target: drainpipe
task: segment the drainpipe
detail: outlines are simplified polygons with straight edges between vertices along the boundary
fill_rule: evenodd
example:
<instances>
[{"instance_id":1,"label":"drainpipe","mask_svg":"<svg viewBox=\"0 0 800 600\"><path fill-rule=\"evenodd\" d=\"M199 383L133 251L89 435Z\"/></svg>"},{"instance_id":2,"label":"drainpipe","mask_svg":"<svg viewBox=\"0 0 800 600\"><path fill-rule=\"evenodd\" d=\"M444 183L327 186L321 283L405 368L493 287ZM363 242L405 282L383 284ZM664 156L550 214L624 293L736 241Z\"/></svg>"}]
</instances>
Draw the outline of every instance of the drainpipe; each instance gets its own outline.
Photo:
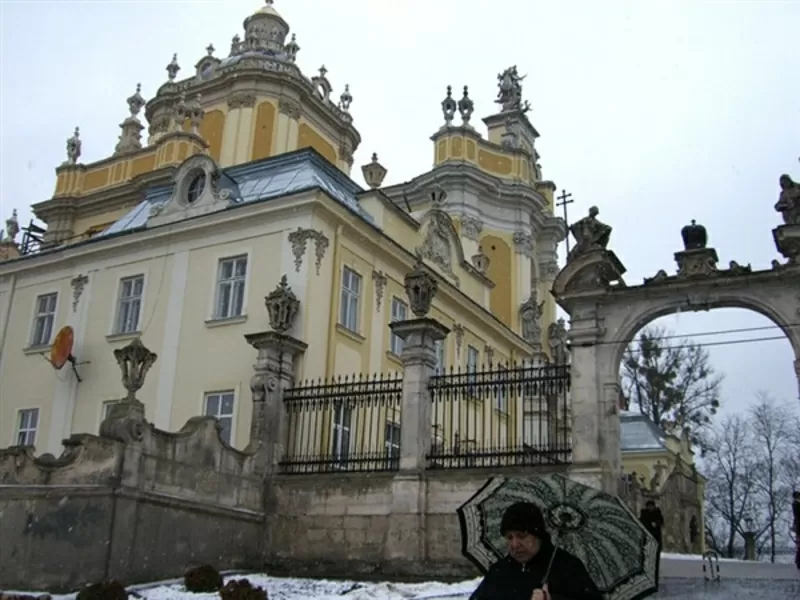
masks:
<instances>
[{"instance_id":1,"label":"drainpipe","mask_svg":"<svg viewBox=\"0 0 800 600\"><path fill-rule=\"evenodd\" d=\"M14 299L16 287L17 274L12 274L10 277L10 288L8 294L8 301L6 305L2 323L2 334L0 337L0 374L2 371L2 365L5 354L5 345L9 327L10 314Z\"/></svg>"},{"instance_id":2,"label":"drainpipe","mask_svg":"<svg viewBox=\"0 0 800 600\"><path fill-rule=\"evenodd\" d=\"M332 260L334 271L332 275L331 290L329 310L329 334L326 361L325 362L325 378L331 377L334 369L334 357L336 345L337 333L336 326L338 322L337 315L337 309L339 308L340 296L339 290L341 283L341 269L339 264L340 248L340 240L343 227L340 223L336 228L334 235L333 254Z\"/></svg>"}]
</instances>

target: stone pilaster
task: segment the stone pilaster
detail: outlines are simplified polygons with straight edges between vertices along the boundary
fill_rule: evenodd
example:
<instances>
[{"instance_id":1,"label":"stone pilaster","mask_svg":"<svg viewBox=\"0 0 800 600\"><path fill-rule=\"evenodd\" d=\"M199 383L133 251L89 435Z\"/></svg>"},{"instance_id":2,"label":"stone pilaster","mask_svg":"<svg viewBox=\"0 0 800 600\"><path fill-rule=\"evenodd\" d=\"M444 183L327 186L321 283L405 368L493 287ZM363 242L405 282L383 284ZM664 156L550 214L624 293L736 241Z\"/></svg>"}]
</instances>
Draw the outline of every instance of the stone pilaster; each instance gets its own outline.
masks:
<instances>
[{"instance_id":1,"label":"stone pilaster","mask_svg":"<svg viewBox=\"0 0 800 600\"><path fill-rule=\"evenodd\" d=\"M283 391L294 384L295 377L295 359L306 350L307 344L288 335L274 331L244 335L247 342L259 351L250 383L253 401L250 438L246 451L257 452L257 467L263 474L272 474L276 472L280 459L284 454L287 432L286 412L283 405Z\"/></svg>"},{"instance_id":2,"label":"stone pilaster","mask_svg":"<svg viewBox=\"0 0 800 600\"><path fill-rule=\"evenodd\" d=\"M428 387L429 379L435 374L436 358L435 343L446 338L449 333L449 329L434 319L424 317L415 319L390 323L391 331L405 341L401 358L404 366L403 383L403 393L401 409L402 420L399 467L402 472L422 472L425 468L426 456L429 450L431 441L431 401Z\"/></svg>"}]
</instances>

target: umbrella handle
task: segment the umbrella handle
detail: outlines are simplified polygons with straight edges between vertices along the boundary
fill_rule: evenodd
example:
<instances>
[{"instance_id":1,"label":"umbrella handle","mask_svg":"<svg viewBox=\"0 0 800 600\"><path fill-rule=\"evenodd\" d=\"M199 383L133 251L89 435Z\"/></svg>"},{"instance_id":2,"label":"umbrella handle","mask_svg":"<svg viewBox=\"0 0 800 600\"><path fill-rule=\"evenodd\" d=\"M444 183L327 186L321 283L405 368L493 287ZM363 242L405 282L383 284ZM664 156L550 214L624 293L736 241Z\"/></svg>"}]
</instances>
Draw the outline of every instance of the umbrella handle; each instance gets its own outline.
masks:
<instances>
[{"instance_id":1,"label":"umbrella handle","mask_svg":"<svg viewBox=\"0 0 800 600\"><path fill-rule=\"evenodd\" d=\"M554 549L549 561L549 563L542 581L542 585L545 585L548 581L551 570L558 548L554 544Z\"/></svg>"}]
</instances>

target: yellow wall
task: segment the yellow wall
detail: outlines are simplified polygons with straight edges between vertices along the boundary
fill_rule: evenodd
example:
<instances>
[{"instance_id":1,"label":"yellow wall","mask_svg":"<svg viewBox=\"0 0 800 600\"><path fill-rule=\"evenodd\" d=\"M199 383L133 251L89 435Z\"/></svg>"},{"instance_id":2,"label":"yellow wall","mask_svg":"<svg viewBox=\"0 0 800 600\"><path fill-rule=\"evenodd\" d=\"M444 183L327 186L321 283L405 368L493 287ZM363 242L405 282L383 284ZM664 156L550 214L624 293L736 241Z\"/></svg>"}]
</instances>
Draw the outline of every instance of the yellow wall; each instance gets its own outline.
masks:
<instances>
[{"instance_id":1,"label":"yellow wall","mask_svg":"<svg viewBox=\"0 0 800 600\"><path fill-rule=\"evenodd\" d=\"M220 160L225 122L225 115L223 111L218 109L205 112L204 117L199 129L200 135L209 145L209 153L216 161Z\"/></svg>"},{"instance_id":2,"label":"yellow wall","mask_svg":"<svg viewBox=\"0 0 800 600\"><path fill-rule=\"evenodd\" d=\"M301 121L298 136L297 149L308 147L314 148L316 150L331 163L337 165L337 156L333 144L309 124Z\"/></svg>"},{"instance_id":3,"label":"yellow wall","mask_svg":"<svg viewBox=\"0 0 800 600\"><path fill-rule=\"evenodd\" d=\"M534 178L529 168L530 152L525 149L509 149L501 147L498 143L482 139L476 132L460 128L452 128L434 137L434 167L450 160L465 161L471 163L484 172L503 179L516 180L532 183Z\"/></svg>"},{"instance_id":4,"label":"yellow wall","mask_svg":"<svg viewBox=\"0 0 800 600\"><path fill-rule=\"evenodd\" d=\"M512 310L513 284L514 283L511 245L505 240L495 235L484 235L481 239L481 245L485 254L489 257L490 261L487 275L496 286L490 291L490 306L493 314L509 327L514 327L515 323Z\"/></svg>"},{"instance_id":5,"label":"yellow wall","mask_svg":"<svg viewBox=\"0 0 800 600\"><path fill-rule=\"evenodd\" d=\"M270 157L272 148L276 111L274 103L268 101L262 101L257 105L255 115L253 144L250 159L255 160Z\"/></svg>"}]
</instances>

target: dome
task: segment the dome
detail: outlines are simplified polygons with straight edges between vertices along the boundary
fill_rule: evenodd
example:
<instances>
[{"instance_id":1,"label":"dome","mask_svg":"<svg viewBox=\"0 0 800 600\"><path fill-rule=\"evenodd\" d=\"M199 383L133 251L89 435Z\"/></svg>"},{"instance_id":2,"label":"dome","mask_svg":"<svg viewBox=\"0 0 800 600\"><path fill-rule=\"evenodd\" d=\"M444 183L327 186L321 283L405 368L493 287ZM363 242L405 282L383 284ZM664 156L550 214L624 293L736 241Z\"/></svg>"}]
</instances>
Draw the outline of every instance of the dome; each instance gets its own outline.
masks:
<instances>
[{"instance_id":1,"label":"dome","mask_svg":"<svg viewBox=\"0 0 800 600\"><path fill-rule=\"evenodd\" d=\"M696 222L693 218L690 225L684 226L681 231L685 250L692 250L706 248L707 240L707 232L704 226L696 224Z\"/></svg>"},{"instance_id":2,"label":"dome","mask_svg":"<svg viewBox=\"0 0 800 600\"><path fill-rule=\"evenodd\" d=\"M246 19L245 19L244 25L246 30L249 23L256 20L260 21L262 20L266 21L269 20L281 24L288 31L289 27L287 22L285 20L274 7L274 3L273 0L265 0L265 5L258 10Z\"/></svg>"},{"instance_id":3,"label":"dome","mask_svg":"<svg viewBox=\"0 0 800 600\"><path fill-rule=\"evenodd\" d=\"M245 19L244 24L245 35L244 50L261 49L267 49L277 52L282 51L289 31L289 25L275 9L273 5L273 0L266 0L266 4L253 14Z\"/></svg>"}]
</instances>

